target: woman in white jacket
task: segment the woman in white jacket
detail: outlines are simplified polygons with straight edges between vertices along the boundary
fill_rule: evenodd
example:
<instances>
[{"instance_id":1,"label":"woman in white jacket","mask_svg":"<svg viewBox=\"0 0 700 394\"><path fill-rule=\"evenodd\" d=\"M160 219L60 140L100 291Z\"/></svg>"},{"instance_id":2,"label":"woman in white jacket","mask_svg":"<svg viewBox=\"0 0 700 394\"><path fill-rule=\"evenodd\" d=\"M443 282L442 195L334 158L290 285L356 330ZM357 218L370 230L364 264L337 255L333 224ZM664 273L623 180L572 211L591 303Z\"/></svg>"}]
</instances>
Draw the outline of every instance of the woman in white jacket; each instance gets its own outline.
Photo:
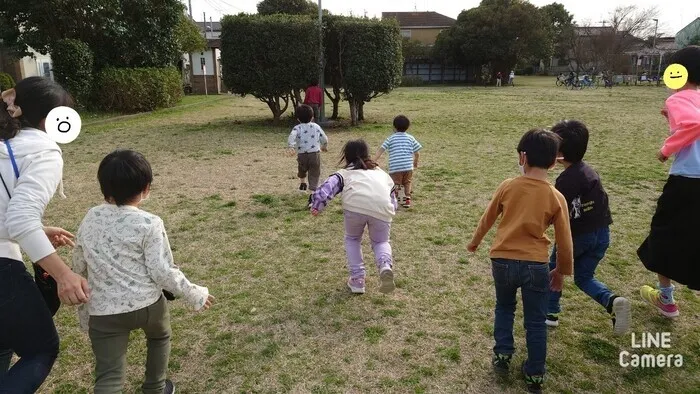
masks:
<instances>
[{"instance_id":1,"label":"woman in white jacket","mask_svg":"<svg viewBox=\"0 0 700 394\"><path fill-rule=\"evenodd\" d=\"M65 304L74 305L87 302L89 297L87 281L72 271L57 254L50 238L51 231L46 231L42 224L42 217L46 207L61 183L63 164L60 147L45 133L45 118L53 108L72 105L72 99L62 87L47 78L34 77L21 80L15 88L2 93L0 104L0 210L0 354L12 349L20 358L7 373L0 371L0 393L31 393L37 390L48 375L58 354L59 340L51 313L38 288L22 262L22 251L57 281L59 299Z\"/></svg>"}]
</instances>

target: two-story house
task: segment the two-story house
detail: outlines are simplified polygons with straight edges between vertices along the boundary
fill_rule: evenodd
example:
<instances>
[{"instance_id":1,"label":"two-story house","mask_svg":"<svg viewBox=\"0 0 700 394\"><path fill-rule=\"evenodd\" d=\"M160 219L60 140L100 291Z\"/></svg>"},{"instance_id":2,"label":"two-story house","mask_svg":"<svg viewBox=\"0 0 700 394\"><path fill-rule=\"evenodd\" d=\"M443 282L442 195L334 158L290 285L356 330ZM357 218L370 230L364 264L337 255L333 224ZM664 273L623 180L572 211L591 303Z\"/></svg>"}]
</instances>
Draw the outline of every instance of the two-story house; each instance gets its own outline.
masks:
<instances>
[{"instance_id":1,"label":"two-story house","mask_svg":"<svg viewBox=\"0 0 700 394\"><path fill-rule=\"evenodd\" d=\"M427 46L432 46L436 41L437 37L441 31L452 27L456 22L456 20L436 12L429 11L427 12L382 12L382 19L393 18L397 20L400 26L402 37L412 40L416 40Z\"/></svg>"},{"instance_id":2,"label":"two-story house","mask_svg":"<svg viewBox=\"0 0 700 394\"><path fill-rule=\"evenodd\" d=\"M205 94L205 91L210 94L217 94L226 91L221 76L220 58L221 58L220 44L221 28L221 22L210 21L208 22L196 22L202 35L206 38L207 44L207 48L203 51L192 53L188 56L191 60L189 80L192 88L192 93L199 94Z\"/></svg>"},{"instance_id":3,"label":"two-story house","mask_svg":"<svg viewBox=\"0 0 700 394\"><path fill-rule=\"evenodd\" d=\"M398 22L402 37L407 40L416 41L426 47L432 47L435 43L440 32L450 28L456 23L456 19L431 11L425 12L382 12L382 19L395 18ZM430 83L446 83L474 81L476 76L474 67L466 68L454 65L441 64L434 61L428 55L421 59L405 59L403 74L405 78L418 79Z\"/></svg>"}]
</instances>

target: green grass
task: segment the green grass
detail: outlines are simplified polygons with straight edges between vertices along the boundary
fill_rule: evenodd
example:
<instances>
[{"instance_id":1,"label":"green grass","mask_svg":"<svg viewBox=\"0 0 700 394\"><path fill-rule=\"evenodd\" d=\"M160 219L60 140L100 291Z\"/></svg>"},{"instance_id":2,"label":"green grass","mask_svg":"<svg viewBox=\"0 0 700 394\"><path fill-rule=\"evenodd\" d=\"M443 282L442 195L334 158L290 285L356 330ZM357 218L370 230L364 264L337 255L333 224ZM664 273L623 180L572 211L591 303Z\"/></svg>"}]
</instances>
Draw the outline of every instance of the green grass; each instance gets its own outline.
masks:
<instances>
[{"instance_id":1,"label":"green grass","mask_svg":"<svg viewBox=\"0 0 700 394\"><path fill-rule=\"evenodd\" d=\"M271 125L269 109L253 98L222 97L190 98L199 104L86 126L76 142L63 146L66 200L55 198L43 222L76 231L85 211L102 201L95 177L100 159L117 147L142 151L154 167L153 193L142 207L164 218L176 262L192 282L208 286L218 303L206 313L191 313L180 300L170 303L173 335L170 375L182 393L340 393L357 392L392 393L523 392L524 386L516 369L505 380L494 379L491 372L494 292L487 252L493 232L476 255L466 253L467 242L494 190L503 179L518 175L515 147L523 132L567 118L583 119L592 132L586 160L599 171L610 196L613 214L612 245L598 271L600 279L633 302L633 331L672 331L672 353L684 354L685 367L677 369L622 369L617 362L620 350L631 350L630 336L614 337L605 311L566 280L560 327L549 332L547 392L637 393L692 392L700 386L700 333L697 328L700 303L697 293L678 287L681 317L672 323L660 317L637 297L638 288L655 280L636 259L635 251L645 236L668 169L653 157L668 131L659 111L667 92L654 86L574 91L554 87L554 78L519 78L517 88L404 87L365 105L366 123L359 128L328 128L331 153L323 155L323 176L333 172L342 146L348 139L365 138L375 150L390 133L392 117L402 112L412 120L411 131L425 147L415 177L414 209L399 212L391 228L398 290L390 296L378 294L370 247L365 243L365 257L368 265L367 294L353 297L345 288L342 210L336 200L316 219L305 210L306 197L297 193L296 160L284 154L289 127ZM56 318L62 342L59 360L41 392L50 393L91 392L93 360L88 337L79 332L74 308L62 307ZM128 355L127 392L137 392L144 372L145 339L135 332ZM515 320L516 355L513 365L518 367L526 353L520 305ZM347 119L348 111L344 104L340 115Z\"/></svg>"}]
</instances>

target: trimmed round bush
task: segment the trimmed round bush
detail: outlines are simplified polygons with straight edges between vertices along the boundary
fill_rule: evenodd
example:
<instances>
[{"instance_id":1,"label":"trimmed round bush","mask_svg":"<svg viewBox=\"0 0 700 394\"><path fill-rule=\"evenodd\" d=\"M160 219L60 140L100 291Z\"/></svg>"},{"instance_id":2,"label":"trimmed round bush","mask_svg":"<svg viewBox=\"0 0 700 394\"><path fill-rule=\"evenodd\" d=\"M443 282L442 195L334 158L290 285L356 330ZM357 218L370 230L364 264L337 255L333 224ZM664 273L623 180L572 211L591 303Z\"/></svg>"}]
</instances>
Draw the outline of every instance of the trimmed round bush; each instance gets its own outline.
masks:
<instances>
[{"instance_id":1,"label":"trimmed round bush","mask_svg":"<svg viewBox=\"0 0 700 394\"><path fill-rule=\"evenodd\" d=\"M90 102L90 98L92 91L94 57L92 52L87 44L79 40L65 39L52 44L51 51L51 55L53 66L53 70L56 81L61 85L70 93L80 106L84 107Z\"/></svg>"},{"instance_id":2,"label":"trimmed round bush","mask_svg":"<svg viewBox=\"0 0 700 394\"><path fill-rule=\"evenodd\" d=\"M169 68L107 68L101 71L97 77L96 90L97 101L100 109L105 111L112 112L132 113L152 111L161 108L173 107L180 101L183 95L181 76L175 67Z\"/></svg>"},{"instance_id":3,"label":"trimmed round bush","mask_svg":"<svg viewBox=\"0 0 700 394\"><path fill-rule=\"evenodd\" d=\"M15 86L15 82L13 79L9 74L0 72L0 91L2 91L16 87Z\"/></svg>"}]
</instances>

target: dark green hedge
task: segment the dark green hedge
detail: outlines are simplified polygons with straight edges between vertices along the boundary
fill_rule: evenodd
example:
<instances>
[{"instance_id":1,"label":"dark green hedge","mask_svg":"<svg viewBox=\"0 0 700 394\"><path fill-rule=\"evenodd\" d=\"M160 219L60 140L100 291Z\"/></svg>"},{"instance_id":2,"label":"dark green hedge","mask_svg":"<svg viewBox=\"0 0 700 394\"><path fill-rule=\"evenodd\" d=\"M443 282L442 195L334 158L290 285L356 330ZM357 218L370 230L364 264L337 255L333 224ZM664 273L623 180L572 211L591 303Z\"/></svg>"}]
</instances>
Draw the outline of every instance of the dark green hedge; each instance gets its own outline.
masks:
<instances>
[{"instance_id":1,"label":"dark green hedge","mask_svg":"<svg viewBox=\"0 0 700 394\"><path fill-rule=\"evenodd\" d=\"M101 71L98 76L96 85L99 108L104 111L130 113L151 111L160 108L174 107L183 97L182 83L180 73L174 68L108 68Z\"/></svg>"},{"instance_id":2,"label":"dark green hedge","mask_svg":"<svg viewBox=\"0 0 700 394\"><path fill-rule=\"evenodd\" d=\"M0 72L0 91L10 89L15 87L15 82L11 76L9 74Z\"/></svg>"},{"instance_id":3,"label":"dark green hedge","mask_svg":"<svg viewBox=\"0 0 700 394\"><path fill-rule=\"evenodd\" d=\"M51 55L53 66L53 70L56 81L64 87L73 97L80 106L86 106L90 101L90 97L92 92L93 72L93 66L94 60L92 52L87 44L78 40L67 39L59 41L52 45L51 50Z\"/></svg>"}]
</instances>

